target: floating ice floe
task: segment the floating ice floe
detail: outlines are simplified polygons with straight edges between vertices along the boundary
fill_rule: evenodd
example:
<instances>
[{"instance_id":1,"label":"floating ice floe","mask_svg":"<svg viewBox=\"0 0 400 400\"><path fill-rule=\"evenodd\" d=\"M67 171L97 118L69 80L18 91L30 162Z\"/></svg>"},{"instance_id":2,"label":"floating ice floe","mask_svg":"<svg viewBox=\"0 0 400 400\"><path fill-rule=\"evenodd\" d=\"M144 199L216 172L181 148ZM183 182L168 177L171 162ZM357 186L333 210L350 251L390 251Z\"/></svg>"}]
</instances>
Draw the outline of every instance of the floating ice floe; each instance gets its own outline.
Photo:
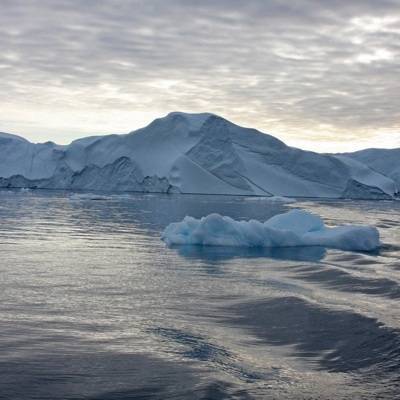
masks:
<instances>
[{"instance_id":1,"label":"floating ice floe","mask_svg":"<svg viewBox=\"0 0 400 400\"><path fill-rule=\"evenodd\" d=\"M320 217L302 210L293 210L286 213L277 215L263 223L257 220L243 221L237 221L229 217L216 214L211 214L200 219L187 216L182 221L168 225L162 234L162 239L169 245L233 246L256 247L283 247L306 246L321 246L345 250L364 251L371 251L376 249L380 246L379 233L375 227L369 226L347 225L335 227L326 227Z\"/></svg>"},{"instance_id":2,"label":"floating ice floe","mask_svg":"<svg viewBox=\"0 0 400 400\"><path fill-rule=\"evenodd\" d=\"M296 199L282 196L270 196L272 197L268 198L269 201L281 203L294 203L298 201Z\"/></svg>"},{"instance_id":3,"label":"floating ice floe","mask_svg":"<svg viewBox=\"0 0 400 400\"><path fill-rule=\"evenodd\" d=\"M91 193L75 193L70 196L69 197L70 200L109 200L111 197L112 196L108 196Z\"/></svg>"},{"instance_id":4,"label":"floating ice floe","mask_svg":"<svg viewBox=\"0 0 400 400\"><path fill-rule=\"evenodd\" d=\"M93 193L74 193L69 196L70 201L71 200L120 200L131 199L133 195L125 193L113 194L109 194L105 195Z\"/></svg>"},{"instance_id":5,"label":"floating ice floe","mask_svg":"<svg viewBox=\"0 0 400 400\"><path fill-rule=\"evenodd\" d=\"M298 202L295 198L291 198L282 196L270 196L266 197L258 196L252 196L250 197L246 197L246 201L251 201L260 202L264 201L280 203L286 203L286 204Z\"/></svg>"}]
</instances>

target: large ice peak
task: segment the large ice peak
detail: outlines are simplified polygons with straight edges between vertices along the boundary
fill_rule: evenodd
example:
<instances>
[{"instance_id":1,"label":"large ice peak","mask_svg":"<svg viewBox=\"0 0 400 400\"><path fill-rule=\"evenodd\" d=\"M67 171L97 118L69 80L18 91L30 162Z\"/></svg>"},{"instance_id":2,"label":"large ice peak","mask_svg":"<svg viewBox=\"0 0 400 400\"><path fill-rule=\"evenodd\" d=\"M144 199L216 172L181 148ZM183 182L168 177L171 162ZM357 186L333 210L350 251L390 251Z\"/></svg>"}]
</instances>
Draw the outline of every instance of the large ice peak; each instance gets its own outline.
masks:
<instances>
[{"instance_id":1,"label":"large ice peak","mask_svg":"<svg viewBox=\"0 0 400 400\"><path fill-rule=\"evenodd\" d=\"M171 112L165 117L164 118L168 120L182 120L186 121L186 122L192 130L199 130L207 119L216 115L209 113L188 113L176 111L173 112Z\"/></svg>"},{"instance_id":2,"label":"large ice peak","mask_svg":"<svg viewBox=\"0 0 400 400\"><path fill-rule=\"evenodd\" d=\"M135 134L137 132L155 130L161 130L159 129L174 131L183 129L189 131L196 131L200 130L205 121L209 118L213 116L213 114L207 113L188 113L175 111L169 113L165 116L154 120L149 125L144 128L137 131L132 131L131 134Z\"/></svg>"},{"instance_id":3,"label":"large ice peak","mask_svg":"<svg viewBox=\"0 0 400 400\"><path fill-rule=\"evenodd\" d=\"M389 169L381 172L377 168L364 166L364 161L309 152L287 146L277 138L254 129L242 127L220 116L209 113L196 113L173 112L154 121L147 126L125 135L94 136L76 140L67 146L58 146L53 143L35 144L13 135L0 134L0 186L15 187L22 184L27 187L60 188L76 187L103 190L159 190L178 191L182 193L264 195L342 198L390 198L394 193L398 167L397 159L384 164ZM143 176L143 182L135 178L129 181L131 166L136 166ZM83 170L89 179L77 178ZM62 168L70 172L60 174Z\"/></svg>"},{"instance_id":4,"label":"large ice peak","mask_svg":"<svg viewBox=\"0 0 400 400\"><path fill-rule=\"evenodd\" d=\"M27 140L20 136L13 134L8 133L0 132L0 140L13 140L17 141L28 142Z\"/></svg>"}]
</instances>

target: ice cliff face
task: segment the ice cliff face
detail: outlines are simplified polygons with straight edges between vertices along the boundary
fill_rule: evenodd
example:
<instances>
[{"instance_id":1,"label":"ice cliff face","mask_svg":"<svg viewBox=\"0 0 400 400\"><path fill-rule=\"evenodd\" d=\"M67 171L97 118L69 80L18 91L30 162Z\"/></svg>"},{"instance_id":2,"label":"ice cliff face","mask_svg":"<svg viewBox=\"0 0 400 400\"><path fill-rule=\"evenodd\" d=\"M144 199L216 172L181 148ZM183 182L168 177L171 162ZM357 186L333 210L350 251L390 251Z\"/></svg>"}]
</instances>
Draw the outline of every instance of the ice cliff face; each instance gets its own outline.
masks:
<instances>
[{"instance_id":1,"label":"ice cliff face","mask_svg":"<svg viewBox=\"0 0 400 400\"><path fill-rule=\"evenodd\" d=\"M358 152L344 154L343 156L356 160L366 165L370 168L378 172L387 176L393 180L397 183L397 186L400 190L400 149L365 149L367 150L356 151Z\"/></svg>"},{"instance_id":2,"label":"ice cliff face","mask_svg":"<svg viewBox=\"0 0 400 400\"><path fill-rule=\"evenodd\" d=\"M397 171L372 166L357 156L341 155L325 155L292 148L272 136L250 129L240 127L220 117L210 114L194 114L173 113L156 120L146 127L125 135L94 136L77 140L66 146L60 146L53 143L33 144L18 136L0 133L0 187L20 187L117 191L166 192L213 194L264 195L345 198L389 198L397 192Z\"/></svg>"}]
</instances>

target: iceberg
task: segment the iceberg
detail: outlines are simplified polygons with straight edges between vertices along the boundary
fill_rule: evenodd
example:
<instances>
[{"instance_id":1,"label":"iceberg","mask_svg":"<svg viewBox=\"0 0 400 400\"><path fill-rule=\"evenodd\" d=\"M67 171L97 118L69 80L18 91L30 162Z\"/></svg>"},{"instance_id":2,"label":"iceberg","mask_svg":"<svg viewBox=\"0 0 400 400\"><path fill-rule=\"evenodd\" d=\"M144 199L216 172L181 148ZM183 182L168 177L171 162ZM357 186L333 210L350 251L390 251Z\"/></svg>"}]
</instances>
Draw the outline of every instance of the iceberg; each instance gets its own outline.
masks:
<instances>
[{"instance_id":1,"label":"iceberg","mask_svg":"<svg viewBox=\"0 0 400 400\"><path fill-rule=\"evenodd\" d=\"M393 180L397 184L397 188L400 189L400 149L376 149L372 148L349 153L342 154L342 161L346 157L350 159L355 160L365 165L372 170Z\"/></svg>"},{"instance_id":2,"label":"iceberg","mask_svg":"<svg viewBox=\"0 0 400 400\"><path fill-rule=\"evenodd\" d=\"M157 119L145 127L127 134L88 137L76 140L68 145L58 145L52 142L38 144L32 143L19 136L4 133L0 133L0 188L59 189L77 191L168 193L213 194L269 197L273 200L298 197L374 199L390 199L398 193L399 186L397 182L399 163L395 153L383 166L369 163L369 157L321 154L291 147L271 135L237 125L217 115L205 113L195 114L173 112L162 118Z\"/></svg>"},{"instance_id":3,"label":"iceberg","mask_svg":"<svg viewBox=\"0 0 400 400\"><path fill-rule=\"evenodd\" d=\"M167 245L186 245L252 247L287 247L310 246L320 246L344 250L361 251L373 251L380 247L379 232L375 227L369 226L347 225L335 227L327 227L320 217L303 210L296 209L283 214L276 215L265 222L255 220L243 221L238 221L226 216L222 216L218 214L211 214L200 219L187 216L180 222L172 223L167 226L162 234L162 238Z\"/></svg>"}]
</instances>

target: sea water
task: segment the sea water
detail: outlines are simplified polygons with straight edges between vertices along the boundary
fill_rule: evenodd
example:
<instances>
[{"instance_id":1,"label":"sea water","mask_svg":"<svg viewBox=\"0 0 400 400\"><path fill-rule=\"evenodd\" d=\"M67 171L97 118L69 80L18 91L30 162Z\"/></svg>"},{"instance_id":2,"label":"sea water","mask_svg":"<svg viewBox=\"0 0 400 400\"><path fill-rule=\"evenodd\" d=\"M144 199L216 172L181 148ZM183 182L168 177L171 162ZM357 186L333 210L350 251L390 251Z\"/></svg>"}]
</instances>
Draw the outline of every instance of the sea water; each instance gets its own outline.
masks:
<instances>
[{"instance_id":1,"label":"sea water","mask_svg":"<svg viewBox=\"0 0 400 400\"><path fill-rule=\"evenodd\" d=\"M300 200L291 204L252 197L136 194L117 195L35 191L0 191L0 399L7 399L292 399L393 399L400 394L400 201L322 201ZM262 221L295 207L319 214L327 225L370 224L379 228L382 242L380 251L372 253L348 252L317 247L266 249L185 246L168 248L159 237L169 223L179 221L188 215L198 218L214 212L240 220L256 219Z\"/></svg>"}]
</instances>

